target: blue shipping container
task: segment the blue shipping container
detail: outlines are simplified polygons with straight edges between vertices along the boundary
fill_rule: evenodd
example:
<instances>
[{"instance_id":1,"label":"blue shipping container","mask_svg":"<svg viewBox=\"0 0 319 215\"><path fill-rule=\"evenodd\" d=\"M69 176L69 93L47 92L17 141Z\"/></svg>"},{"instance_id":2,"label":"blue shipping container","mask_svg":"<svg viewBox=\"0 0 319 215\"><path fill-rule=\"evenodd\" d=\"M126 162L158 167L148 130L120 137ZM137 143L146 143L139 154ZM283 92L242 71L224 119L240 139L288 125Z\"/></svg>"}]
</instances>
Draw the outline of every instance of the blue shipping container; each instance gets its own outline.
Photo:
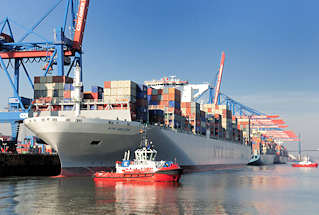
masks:
<instances>
[{"instance_id":1,"label":"blue shipping container","mask_svg":"<svg viewBox=\"0 0 319 215\"><path fill-rule=\"evenodd\" d=\"M72 84L65 84L64 86L64 90L71 90L71 88Z\"/></svg>"}]
</instances>

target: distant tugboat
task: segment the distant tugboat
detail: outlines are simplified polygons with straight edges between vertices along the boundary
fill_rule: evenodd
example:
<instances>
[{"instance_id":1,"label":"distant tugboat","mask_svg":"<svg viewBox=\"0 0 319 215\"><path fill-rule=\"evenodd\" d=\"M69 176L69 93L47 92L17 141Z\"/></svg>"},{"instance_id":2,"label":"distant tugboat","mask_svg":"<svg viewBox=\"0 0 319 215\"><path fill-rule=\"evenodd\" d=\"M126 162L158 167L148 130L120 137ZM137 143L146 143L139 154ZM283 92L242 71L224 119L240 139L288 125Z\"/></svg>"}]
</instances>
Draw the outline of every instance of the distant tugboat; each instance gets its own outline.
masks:
<instances>
[{"instance_id":1,"label":"distant tugboat","mask_svg":"<svg viewBox=\"0 0 319 215\"><path fill-rule=\"evenodd\" d=\"M94 181L143 181L166 182L179 182L182 173L182 169L176 162L168 161L155 161L157 150L153 149L151 144L146 137L144 140L144 146L143 146L135 151L135 158L132 162L130 159L130 151L125 152L124 156L123 161L116 161L116 172L111 172L99 171L94 174Z\"/></svg>"},{"instance_id":2,"label":"distant tugboat","mask_svg":"<svg viewBox=\"0 0 319 215\"><path fill-rule=\"evenodd\" d=\"M297 163L293 163L292 166L295 167L312 167L316 168L318 167L318 163L315 163L311 161L310 160L308 155L304 157L303 161L301 161ZM299 136L299 159L301 160L302 157L301 152L302 151L301 148L301 142L300 133Z\"/></svg>"},{"instance_id":3,"label":"distant tugboat","mask_svg":"<svg viewBox=\"0 0 319 215\"><path fill-rule=\"evenodd\" d=\"M301 161L297 163L293 163L292 166L295 167L312 167L316 168L318 167L318 163L313 163L315 162L310 161L309 156L306 156L303 161Z\"/></svg>"}]
</instances>

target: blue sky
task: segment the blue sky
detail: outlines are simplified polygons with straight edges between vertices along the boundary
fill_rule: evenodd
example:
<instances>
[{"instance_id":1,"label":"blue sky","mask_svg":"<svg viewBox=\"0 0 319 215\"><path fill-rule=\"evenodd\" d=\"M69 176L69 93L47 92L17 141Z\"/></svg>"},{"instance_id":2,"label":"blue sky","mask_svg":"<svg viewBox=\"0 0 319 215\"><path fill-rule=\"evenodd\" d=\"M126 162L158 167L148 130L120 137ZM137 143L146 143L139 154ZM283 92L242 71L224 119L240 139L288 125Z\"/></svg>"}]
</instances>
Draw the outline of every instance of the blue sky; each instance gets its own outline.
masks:
<instances>
[{"instance_id":1,"label":"blue sky","mask_svg":"<svg viewBox=\"0 0 319 215\"><path fill-rule=\"evenodd\" d=\"M319 2L312 0L304 1L284 0L278 1L270 0L266 1L208 0L163 0L159 1L141 0L91 0L83 44L84 54L83 58L84 80L86 86L102 85L105 80L131 79L140 82L151 79L158 79L165 75L174 75L196 83L209 82L214 78L218 68L221 52L225 51L226 57L221 91L239 101L263 112L282 115L289 127L297 133L301 133L304 147L312 148L318 146L316 134L319 117L318 110L319 104L318 71L319 65L318 56L319 44L318 11ZM55 1L49 0L28 1L12 0L1 0L0 20L6 16L25 26L29 27L41 17ZM53 37L53 28L62 25L65 4L63 2L37 30L51 40ZM0 106L6 105L9 86L6 76L0 73ZM31 67L33 75L40 74L39 64ZM27 86L23 90L26 95L31 95L31 90ZM15 28L18 35L21 35L21 29ZM294 143L289 148L296 148ZM35 40L36 36L28 39Z\"/></svg>"}]
</instances>

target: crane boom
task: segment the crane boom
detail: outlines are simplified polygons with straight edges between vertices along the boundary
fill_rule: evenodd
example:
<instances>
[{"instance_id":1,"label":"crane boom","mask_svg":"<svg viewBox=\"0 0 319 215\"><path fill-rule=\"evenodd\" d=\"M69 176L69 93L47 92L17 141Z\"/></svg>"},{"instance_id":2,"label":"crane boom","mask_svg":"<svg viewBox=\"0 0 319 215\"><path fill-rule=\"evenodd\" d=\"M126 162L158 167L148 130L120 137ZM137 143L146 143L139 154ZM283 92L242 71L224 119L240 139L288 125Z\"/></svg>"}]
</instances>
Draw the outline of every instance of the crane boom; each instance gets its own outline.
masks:
<instances>
[{"instance_id":1,"label":"crane boom","mask_svg":"<svg viewBox=\"0 0 319 215\"><path fill-rule=\"evenodd\" d=\"M80 2L78 10L76 22L74 35L73 42L73 48L77 50L81 50L82 46L82 42L84 33L87 15L89 4L89 0L80 0Z\"/></svg>"},{"instance_id":2,"label":"crane boom","mask_svg":"<svg viewBox=\"0 0 319 215\"><path fill-rule=\"evenodd\" d=\"M223 51L222 54L221 61L220 65L219 72L216 85L215 88L214 102L212 102L216 105L218 102L218 97L219 95L221 82L223 70L225 57L225 53Z\"/></svg>"}]
</instances>

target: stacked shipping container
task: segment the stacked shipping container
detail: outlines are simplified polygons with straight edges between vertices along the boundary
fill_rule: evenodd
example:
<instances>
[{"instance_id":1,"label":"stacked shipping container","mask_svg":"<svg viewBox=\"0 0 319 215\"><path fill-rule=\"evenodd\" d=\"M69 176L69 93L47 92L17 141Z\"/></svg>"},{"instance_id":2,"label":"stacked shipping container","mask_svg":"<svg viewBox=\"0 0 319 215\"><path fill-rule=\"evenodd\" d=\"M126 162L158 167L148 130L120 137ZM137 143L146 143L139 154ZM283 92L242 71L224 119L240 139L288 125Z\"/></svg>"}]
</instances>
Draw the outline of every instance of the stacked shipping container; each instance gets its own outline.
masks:
<instances>
[{"instance_id":1,"label":"stacked shipping container","mask_svg":"<svg viewBox=\"0 0 319 215\"><path fill-rule=\"evenodd\" d=\"M232 112L229 110L228 110L226 105L219 105L209 104L205 104L201 106L201 109L207 113L213 115L218 114L222 116L221 123L223 131L222 132L222 137L228 139L228 140L232 140L233 138L233 131Z\"/></svg>"},{"instance_id":2,"label":"stacked shipping container","mask_svg":"<svg viewBox=\"0 0 319 215\"><path fill-rule=\"evenodd\" d=\"M92 86L91 89L91 91L87 91L83 93L83 99L86 100L92 100L96 101L104 99L103 98L103 93L104 91L102 87L96 86Z\"/></svg>"},{"instance_id":3,"label":"stacked shipping container","mask_svg":"<svg viewBox=\"0 0 319 215\"><path fill-rule=\"evenodd\" d=\"M148 117L147 99L146 95L147 91L147 87L143 85L140 86L134 82L129 80L124 81L104 81L104 103L109 104L113 106L123 108L123 103L127 104L125 106L130 108L132 120L145 122L148 120L147 115Z\"/></svg>"},{"instance_id":4,"label":"stacked shipping container","mask_svg":"<svg viewBox=\"0 0 319 215\"><path fill-rule=\"evenodd\" d=\"M136 101L136 92L137 84L132 81L128 80L126 81L105 81L104 84L104 102L109 103L132 102L135 103Z\"/></svg>"},{"instance_id":5,"label":"stacked shipping container","mask_svg":"<svg viewBox=\"0 0 319 215\"><path fill-rule=\"evenodd\" d=\"M182 102L181 106L181 110L182 114L186 119L186 126L187 130L191 130L193 133L197 133L197 134L201 133L201 118L200 104L195 102ZM202 114L203 116L203 113Z\"/></svg>"},{"instance_id":6,"label":"stacked shipping container","mask_svg":"<svg viewBox=\"0 0 319 215\"><path fill-rule=\"evenodd\" d=\"M63 76L42 76L40 77L35 77L34 80L34 98L36 103L50 103L57 104L64 101L64 99L71 99L71 93L72 89L71 88L73 81L73 79L69 77Z\"/></svg>"},{"instance_id":7,"label":"stacked shipping container","mask_svg":"<svg viewBox=\"0 0 319 215\"><path fill-rule=\"evenodd\" d=\"M160 110L165 111L164 112L164 123L167 127L176 128L183 128L185 123L185 119L181 116L181 108L180 110L181 104L181 94L180 90L179 90L175 88L170 88L158 89L148 88L147 93L147 99L149 110ZM153 111L155 112L151 112L152 115L157 113L161 114L161 112L159 111L160 112ZM154 118L159 117L159 118L162 116L154 116Z\"/></svg>"},{"instance_id":8,"label":"stacked shipping container","mask_svg":"<svg viewBox=\"0 0 319 215\"><path fill-rule=\"evenodd\" d=\"M136 101L135 105L136 113L136 120L144 122L144 123L148 121L148 111L147 94L147 86L143 85L137 85L136 92Z\"/></svg>"}]
</instances>

